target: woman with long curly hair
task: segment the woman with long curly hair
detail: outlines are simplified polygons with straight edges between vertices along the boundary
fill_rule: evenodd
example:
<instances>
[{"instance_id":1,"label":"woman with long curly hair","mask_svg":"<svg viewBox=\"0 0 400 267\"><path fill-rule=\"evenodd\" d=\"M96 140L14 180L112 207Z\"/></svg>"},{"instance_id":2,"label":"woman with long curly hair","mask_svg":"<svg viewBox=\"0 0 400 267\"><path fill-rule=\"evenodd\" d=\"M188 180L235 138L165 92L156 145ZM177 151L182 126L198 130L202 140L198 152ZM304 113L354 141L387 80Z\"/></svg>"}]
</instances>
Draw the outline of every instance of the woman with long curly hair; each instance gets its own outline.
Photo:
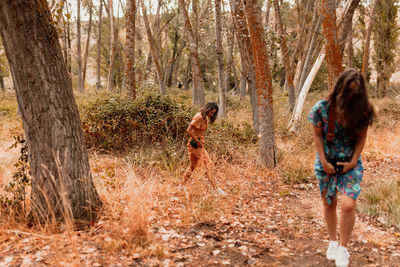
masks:
<instances>
[{"instance_id":1,"label":"woman with long curly hair","mask_svg":"<svg viewBox=\"0 0 400 267\"><path fill-rule=\"evenodd\" d=\"M317 102L309 114L308 119L313 125L314 133L314 138L317 154L314 169L318 180L323 203L324 215L327 225L330 242L325 256L330 260L335 260L336 266L348 266L350 256L347 249L347 245L355 222L355 213L356 201L361 191L361 185L363 173L363 168L360 155L366 142L368 128L373 122L375 115L374 109L368 98L364 77L356 70L350 69L341 73L332 92L328 95L327 99ZM340 227L340 241L337 241L337 234L336 230L337 218L336 210L337 204L336 196L338 191L342 194L340 205L341 210Z\"/></svg>"},{"instance_id":2,"label":"woman with long curly hair","mask_svg":"<svg viewBox=\"0 0 400 267\"><path fill-rule=\"evenodd\" d=\"M196 113L191 122L187 130L190 137L187 147L189 156L190 164L186 170L183 177L184 183L187 183L190 178L192 173L200 164L204 164L206 168L206 176L209 180L213 187L215 187L214 179L211 178L210 173L209 166L210 162L209 156L207 152L204 148L204 135L206 130L208 126L208 119L211 124L213 124L217 117L219 108L217 104L213 102L210 102L203 106L200 112Z\"/></svg>"}]
</instances>

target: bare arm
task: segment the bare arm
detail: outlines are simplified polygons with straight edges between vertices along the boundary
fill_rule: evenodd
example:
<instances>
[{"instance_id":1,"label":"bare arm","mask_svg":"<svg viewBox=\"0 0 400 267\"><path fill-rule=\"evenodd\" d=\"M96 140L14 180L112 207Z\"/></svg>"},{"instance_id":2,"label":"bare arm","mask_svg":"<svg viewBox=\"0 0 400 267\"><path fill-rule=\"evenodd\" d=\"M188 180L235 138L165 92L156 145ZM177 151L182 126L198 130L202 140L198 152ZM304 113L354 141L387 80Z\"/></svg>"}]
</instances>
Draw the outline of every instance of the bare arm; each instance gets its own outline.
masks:
<instances>
[{"instance_id":1,"label":"bare arm","mask_svg":"<svg viewBox=\"0 0 400 267\"><path fill-rule=\"evenodd\" d=\"M200 140L195 136L194 131L195 126L191 125L190 124L187 130L188 135L194 140L195 140L198 146L201 147L202 147L202 144Z\"/></svg>"},{"instance_id":2,"label":"bare arm","mask_svg":"<svg viewBox=\"0 0 400 267\"><path fill-rule=\"evenodd\" d=\"M313 127L314 131L314 140L316 148L317 151L322 165L324 170L328 175L332 175L335 174L335 170L333 166L328 162L325 154L324 147L323 139L322 134L322 128L320 128L315 126Z\"/></svg>"},{"instance_id":3,"label":"bare arm","mask_svg":"<svg viewBox=\"0 0 400 267\"><path fill-rule=\"evenodd\" d=\"M365 145L366 141L368 128L365 128L365 129L361 131L356 140L355 148L350 162L337 163L339 164L337 165L342 165L344 166L343 171L343 173L346 173L351 170L357 165L358 159Z\"/></svg>"}]
</instances>

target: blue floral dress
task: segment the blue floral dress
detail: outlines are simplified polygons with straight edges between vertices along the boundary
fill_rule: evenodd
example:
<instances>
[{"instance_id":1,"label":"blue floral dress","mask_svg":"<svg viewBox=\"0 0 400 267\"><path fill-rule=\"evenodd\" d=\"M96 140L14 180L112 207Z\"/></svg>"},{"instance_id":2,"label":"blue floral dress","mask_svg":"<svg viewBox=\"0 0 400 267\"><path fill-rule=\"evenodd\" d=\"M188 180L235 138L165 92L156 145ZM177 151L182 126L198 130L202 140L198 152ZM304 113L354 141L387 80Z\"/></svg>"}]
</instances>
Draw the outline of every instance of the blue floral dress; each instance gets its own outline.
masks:
<instances>
[{"instance_id":1,"label":"blue floral dress","mask_svg":"<svg viewBox=\"0 0 400 267\"><path fill-rule=\"evenodd\" d=\"M318 153L317 154L316 161L314 167L316 176L319 181L320 192L327 189L326 198L330 205L335 198L338 190L339 191L355 200L357 199L361 191L360 183L362 182L363 170L362 162L360 156L355 167L345 174L335 174L330 176L326 174L321 163ZM323 132L324 151L326 156L330 155L336 158L342 158L347 157L351 158L355 145L355 141L350 139L340 125L335 120L335 140L330 144L327 143L326 136L328 132L329 110L329 105L326 100L318 101L309 114L308 119L314 126L322 128Z\"/></svg>"}]
</instances>

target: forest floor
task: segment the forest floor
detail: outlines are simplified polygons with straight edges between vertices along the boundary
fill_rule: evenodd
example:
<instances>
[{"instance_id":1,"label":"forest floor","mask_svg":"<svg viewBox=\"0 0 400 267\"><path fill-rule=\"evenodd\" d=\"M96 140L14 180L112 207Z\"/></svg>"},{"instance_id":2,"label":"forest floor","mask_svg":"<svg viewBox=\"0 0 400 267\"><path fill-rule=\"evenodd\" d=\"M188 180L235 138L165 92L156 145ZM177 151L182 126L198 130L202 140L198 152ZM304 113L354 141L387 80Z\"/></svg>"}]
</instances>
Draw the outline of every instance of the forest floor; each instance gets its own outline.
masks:
<instances>
[{"instance_id":1,"label":"forest floor","mask_svg":"<svg viewBox=\"0 0 400 267\"><path fill-rule=\"evenodd\" d=\"M215 160L215 178L223 193L211 189L201 172L195 174L191 183L186 187L180 186L178 175L160 171L155 168L138 166L126 159L111 155L101 155L91 152L90 158L93 177L98 191L104 202L104 209L99 220L90 228L78 231L69 230L68 225L50 226L42 228L29 228L22 222L13 221L2 214L0 218L0 266L224 266L334 266L333 262L326 260L327 236L317 182L312 179L306 183L290 185L284 183L278 171L263 169L257 165L254 150L241 156L248 161ZM351 255L351 266L400 266L400 234L398 229L385 226L377 218L373 218L358 210L355 227L349 247ZM400 136L400 127L393 127L385 132L386 136L379 136L373 132L366 149L365 172L363 187L367 188L377 181L399 177L400 153L397 148L389 151L399 140L391 138ZM0 176L9 177L13 170L11 166L18 157L18 150L10 148L14 135L22 129L19 123L4 120L0 130ZM376 154L374 141L386 142L386 152Z\"/></svg>"}]
</instances>

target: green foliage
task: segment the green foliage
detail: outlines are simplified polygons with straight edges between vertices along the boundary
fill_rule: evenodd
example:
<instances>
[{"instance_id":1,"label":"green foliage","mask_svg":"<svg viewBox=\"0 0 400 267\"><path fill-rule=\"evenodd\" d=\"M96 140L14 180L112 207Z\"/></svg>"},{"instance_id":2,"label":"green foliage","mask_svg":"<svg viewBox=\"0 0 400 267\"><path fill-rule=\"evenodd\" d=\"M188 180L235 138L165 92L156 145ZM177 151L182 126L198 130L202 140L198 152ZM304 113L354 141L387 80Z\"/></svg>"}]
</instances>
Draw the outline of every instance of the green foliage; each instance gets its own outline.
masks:
<instances>
[{"instance_id":1,"label":"green foliage","mask_svg":"<svg viewBox=\"0 0 400 267\"><path fill-rule=\"evenodd\" d=\"M134 100L126 97L114 95L109 95L100 98L83 106L81 111L82 117L83 130L86 138L87 147L101 149L116 151L123 151L131 148L135 146L142 146L147 144L162 143L168 140L181 140L185 137L187 128L194 113L193 110L177 103L168 97L163 97L156 94L148 94Z\"/></svg>"},{"instance_id":2,"label":"green foliage","mask_svg":"<svg viewBox=\"0 0 400 267\"><path fill-rule=\"evenodd\" d=\"M209 126L207 133L205 137L205 145L207 150L212 151L219 156L228 160L232 160L233 156L233 152L257 143L258 139L256 132L250 124L246 122L236 125L234 125L224 120L220 122Z\"/></svg>"},{"instance_id":3,"label":"green foliage","mask_svg":"<svg viewBox=\"0 0 400 267\"><path fill-rule=\"evenodd\" d=\"M8 185L2 186L5 193L6 194L0 195L0 205L8 212L14 211L19 214L26 214L26 203L27 187L29 187L31 183L29 172L28 155L28 151L25 139L24 140L23 134L19 136L14 137L15 141L11 148L14 148L21 145L20 151L20 155L17 162L14 166L17 167L17 171L14 174L12 180Z\"/></svg>"}]
</instances>

